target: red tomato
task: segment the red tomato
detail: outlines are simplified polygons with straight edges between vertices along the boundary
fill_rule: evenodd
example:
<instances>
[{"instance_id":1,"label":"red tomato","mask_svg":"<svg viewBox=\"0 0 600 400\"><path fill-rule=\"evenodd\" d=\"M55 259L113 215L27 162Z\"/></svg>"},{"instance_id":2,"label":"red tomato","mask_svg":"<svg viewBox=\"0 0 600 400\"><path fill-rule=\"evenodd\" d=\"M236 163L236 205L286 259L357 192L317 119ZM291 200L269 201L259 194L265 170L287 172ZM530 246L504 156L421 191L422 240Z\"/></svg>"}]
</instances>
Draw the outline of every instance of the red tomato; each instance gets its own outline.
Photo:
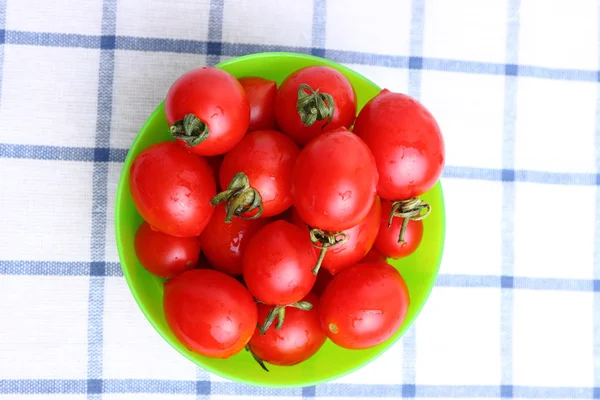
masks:
<instances>
[{"instance_id":1,"label":"red tomato","mask_svg":"<svg viewBox=\"0 0 600 400\"><path fill-rule=\"evenodd\" d=\"M209 222L214 210L210 203L211 199L216 193L216 187L211 168L205 160L190 153L173 141L167 141L152 145L139 154L132 163L129 182L132 199L138 211L144 220L157 229L170 235L183 237L198 236Z\"/></svg>"},{"instance_id":2,"label":"red tomato","mask_svg":"<svg viewBox=\"0 0 600 400\"><path fill-rule=\"evenodd\" d=\"M341 231L347 236L347 240L343 243L330 247L327 251L322 262L321 266L334 275L343 269L351 266L362 260L372 247L374 243L380 228L381 210L381 202L377 196L375 201L366 217L357 225L351 228ZM305 229L308 229L306 224L302 221L294 207L292 210L292 222Z\"/></svg>"},{"instance_id":3,"label":"red tomato","mask_svg":"<svg viewBox=\"0 0 600 400\"><path fill-rule=\"evenodd\" d=\"M256 330L249 343L250 350L259 358L264 361L275 365L284 366L295 365L312 357L321 347L327 338L320 325L319 312L319 300L317 296L311 293L304 300L312 303L312 308L306 311L290 307L286 313L285 322L278 331L273 325L262 335ZM263 304L258 304L258 317L259 321L266 319L271 307Z\"/></svg>"},{"instance_id":4,"label":"red tomato","mask_svg":"<svg viewBox=\"0 0 600 400\"><path fill-rule=\"evenodd\" d=\"M270 305L288 305L299 301L310 292L317 278L311 271L317 259L316 249L312 245L307 234L300 228L286 221L278 220L267 225L261 229L250 239L243 257L243 276L249 290L257 300Z\"/></svg>"},{"instance_id":5,"label":"red tomato","mask_svg":"<svg viewBox=\"0 0 600 400\"><path fill-rule=\"evenodd\" d=\"M147 222L143 222L137 229L134 240L134 246L137 257L143 267L151 273L161 278L168 279L194 267L198 261L201 249L200 245L200 241L198 237L177 237L165 234L152 228Z\"/></svg>"},{"instance_id":6,"label":"red tomato","mask_svg":"<svg viewBox=\"0 0 600 400\"><path fill-rule=\"evenodd\" d=\"M196 154L204 156L211 156L225 153L234 147L244 135L248 129L250 117L250 108L244 90L235 77L228 73L215 67L204 67L191 70L185 73L176 80L170 88L165 99L165 115L170 126L172 135L182 144Z\"/></svg>"},{"instance_id":7,"label":"red tomato","mask_svg":"<svg viewBox=\"0 0 600 400\"><path fill-rule=\"evenodd\" d=\"M277 92L277 83L260 77L246 77L238 79L240 83L245 90L250 108L250 121L248 131L276 129L275 112L275 103Z\"/></svg>"},{"instance_id":8,"label":"red tomato","mask_svg":"<svg viewBox=\"0 0 600 400\"><path fill-rule=\"evenodd\" d=\"M405 318L409 304L409 293L405 282L397 270L386 263L361 263L346 269L335 275L325 290L321 298L320 313L321 324L327 335L335 344L348 349L363 349L375 346L387 340L397 332Z\"/></svg>"},{"instance_id":9,"label":"red tomato","mask_svg":"<svg viewBox=\"0 0 600 400\"><path fill-rule=\"evenodd\" d=\"M361 263L380 262L387 262L387 256L382 253L374 246L361 261Z\"/></svg>"},{"instance_id":10,"label":"red tomato","mask_svg":"<svg viewBox=\"0 0 600 400\"><path fill-rule=\"evenodd\" d=\"M403 236L403 242L398 242L398 240L403 222L403 218L393 218L391 224L388 228L388 221L392 206L392 202L388 201L383 201L379 232L374 245L381 253L393 258L400 258L405 257L413 253L421 243L423 235L423 224L422 220L408 220Z\"/></svg>"},{"instance_id":11,"label":"red tomato","mask_svg":"<svg viewBox=\"0 0 600 400\"><path fill-rule=\"evenodd\" d=\"M246 135L235 148L226 154L220 169L220 178L221 186L228 189L219 194L213 204L222 201L227 201L229 215L252 215L252 205L260 204L258 208L262 207L261 217L268 217L276 215L286 210L292 205L291 184L292 173L299 151L298 147L291 139L279 132L270 130L253 132ZM248 180L239 180L239 173L243 173ZM255 191L259 194L257 202Z\"/></svg>"},{"instance_id":12,"label":"red tomato","mask_svg":"<svg viewBox=\"0 0 600 400\"><path fill-rule=\"evenodd\" d=\"M377 189L382 198L390 200L405 200L425 193L435 185L443 170L445 155L444 141L438 124L429 111L415 99L403 94L391 92L385 89L366 104L357 117L353 130L370 148L375 158L380 177Z\"/></svg>"},{"instance_id":13,"label":"red tomato","mask_svg":"<svg viewBox=\"0 0 600 400\"><path fill-rule=\"evenodd\" d=\"M354 121L356 113L356 94L348 79L340 72L330 67L324 66L310 66L301 69L289 75L281 85L277 93L275 113L277 122L282 131L302 146L321 133L341 127L349 128Z\"/></svg>"},{"instance_id":14,"label":"red tomato","mask_svg":"<svg viewBox=\"0 0 600 400\"><path fill-rule=\"evenodd\" d=\"M378 174L373 156L369 149L361 139L344 128L320 135L303 148L299 155L294 169L292 181L292 194L295 207L302 220L312 227L333 232L343 231L357 225L367 216L375 200Z\"/></svg>"},{"instance_id":15,"label":"red tomato","mask_svg":"<svg viewBox=\"0 0 600 400\"><path fill-rule=\"evenodd\" d=\"M227 358L237 353L246 346L254 332L257 325L257 307L252 297L243 285L232 277L218 271L207 269L194 269L177 276L164 284L163 306L166 320L170 329L174 334L189 350L204 356L214 358Z\"/></svg>"},{"instance_id":16,"label":"red tomato","mask_svg":"<svg viewBox=\"0 0 600 400\"><path fill-rule=\"evenodd\" d=\"M269 221L268 219L249 220L237 218L233 219L231 223L224 223L226 212L224 205L218 205L215 209L213 216L201 235L201 240L204 245L203 253L214 268L230 275L242 275L242 257L249 240L255 233Z\"/></svg>"}]
</instances>

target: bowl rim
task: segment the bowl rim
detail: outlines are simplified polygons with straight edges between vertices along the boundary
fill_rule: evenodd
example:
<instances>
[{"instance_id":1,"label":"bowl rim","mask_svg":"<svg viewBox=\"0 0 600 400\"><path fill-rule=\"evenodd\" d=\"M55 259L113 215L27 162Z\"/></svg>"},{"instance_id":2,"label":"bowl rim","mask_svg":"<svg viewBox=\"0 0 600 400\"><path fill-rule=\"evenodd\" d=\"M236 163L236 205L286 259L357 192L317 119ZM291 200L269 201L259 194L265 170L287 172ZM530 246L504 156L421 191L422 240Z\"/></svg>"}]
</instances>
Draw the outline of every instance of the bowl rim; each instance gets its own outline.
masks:
<instances>
[{"instance_id":1,"label":"bowl rim","mask_svg":"<svg viewBox=\"0 0 600 400\"><path fill-rule=\"evenodd\" d=\"M156 322L150 315L138 292L134 288L129 269L124 266L124 250L119 228L121 198L125 189L125 167L131 163L132 154L129 150L135 146L141 138L140 132L145 131L150 122L155 119L158 113L163 112L162 100L141 126L129 147L120 172L115 198L114 220L115 238L119 259L119 263L130 292L139 308L146 319L160 336L174 349L195 365L209 372L236 383L265 388L299 388L327 383L352 373L364 367L379 358L390 348L397 343L414 324L427 302L432 291L436 284L443 257L446 237L446 211L444 194L441 179L438 180L440 201L442 205L440 250L435 270L422 302L418 307L410 324L405 327L404 332L392 340L388 340L377 353L367 360L343 372L320 379L300 384L258 383L221 370L217 370L211 367L198 362L187 353L183 352L170 338L165 335ZM218 68L242 61L257 58L286 57L317 61L334 66L336 69L360 76L364 80L380 90L381 87L355 70L329 59L308 54L292 52L264 52L249 54L232 58L213 65Z\"/></svg>"}]
</instances>

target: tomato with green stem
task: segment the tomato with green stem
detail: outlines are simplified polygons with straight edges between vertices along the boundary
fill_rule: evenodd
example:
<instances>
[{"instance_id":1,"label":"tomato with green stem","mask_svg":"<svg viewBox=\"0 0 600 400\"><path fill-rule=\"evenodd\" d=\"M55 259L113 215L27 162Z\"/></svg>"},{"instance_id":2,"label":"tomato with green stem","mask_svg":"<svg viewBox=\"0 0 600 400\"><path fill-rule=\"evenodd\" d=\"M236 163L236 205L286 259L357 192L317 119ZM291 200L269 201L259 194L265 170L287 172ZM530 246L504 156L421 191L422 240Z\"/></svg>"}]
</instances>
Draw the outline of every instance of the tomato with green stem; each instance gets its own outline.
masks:
<instances>
[{"instance_id":1,"label":"tomato with green stem","mask_svg":"<svg viewBox=\"0 0 600 400\"><path fill-rule=\"evenodd\" d=\"M233 217L246 218L270 217L281 213L292 205L291 182L293 169L299 153L297 145L288 137L277 131L271 130L262 130L249 133L225 156L220 168L220 186L226 189L213 198L212 202L213 206L224 202L227 210L225 221L230 222Z\"/></svg>"},{"instance_id":2,"label":"tomato with green stem","mask_svg":"<svg viewBox=\"0 0 600 400\"><path fill-rule=\"evenodd\" d=\"M356 94L348 79L340 72L328 66L310 66L301 69L289 75L280 86L277 93L275 112L277 123L281 130L301 146L306 145L309 141L323 132L329 131L341 127L350 128L356 116Z\"/></svg>"},{"instance_id":3,"label":"tomato with green stem","mask_svg":"<svg viewBox=\"0 0 600 400\"><path fill-rule=\"evenodd\" d=\"M406 224L402 218L390 218L392 211L393 203L389 201L383 201L379 232L375 241L375 247L383 254L389 257L397 259L408 256L416 251L422 241L424 229L422 220L407 219ZM403 236L403 242L398 242L399 236Z\"/></svg>"},{"instance_id":4,"label":"tomato with green stem","mask_svg":"<svg viewBox=\"0 0 600 400\"><path fill-rule=\"evenodd\" d=\"M275 108L275 103L277 92L277 86L276 82L263 78L255 76L239 78L239 81L245 91L250 108L250 119L248 132L259 130L269 130L276 129Z\"/></svg>"},{"instance_id":5,"label":"tomato with green stem","mask_svg":"<svg viewBox=\"0 0 600 400\"><path fill-rule=\"evenodd\" d=\"M383 198L394 202L390 214L390 218L401 218L405 227L409 220L417 220L425 218L431 210L430 205L424 202L417 197L432 189L441 175L445 162L445 144L439 125L431 113L417 100L409 96L384 89L364 106L357 117L353 130L370 148L375 158L380 176L377 187L378 194ZM401 230L398 241L402 243L404 230Z\"/></svg>"},{"instance_id":6,"label":"tomato with green stem","mask_svg":"<svg viewBox=\"0 0 600 400\"><path fill-rule=\"evenodd\" d=\"M172 136L181 144L197 155L206 156L212 156L226 153L238 143L247 131L250 119L250 109L244 89L235 77L224 70L214 67L200 67L186 72L175 81L167 92L164 105L165 114Z\"/></svg>"},{"instance_id":7,"label":"tomato with green stem","mask_svg":"<svg viewBox=\"0 0 600 400\"><path fill-rule=\"evenodd\" d=\"M209 269L194 269L177 276L166 282L164 286L163 309L168 326L176 337L191 351L204 356L214 358L228 358L242 350L247 344L255 331L257 323L257 306L248 290L238 281L232 277L221 272Z\"/></svg>"},{"instance_id":8,"label":"tomato with green stem","mask_svg":"<svg viewBox=\"0 0 600 400\"><path fill-rule=\"evenodd\" d=\"M216 186L211 168L203 158L193 155L174 141L167 141L152 145L141 152L134 160L131 166L129 183L132 200L141 217L155 228L169 235L183 237L199 236L211 218L214 210L210 203L216 192Z\"/></svg>"},{"instance_id":9,"label":"tomato with green stem","mask_svg":"<svg viewBox=\"0 0 600 400\"><path fill-rule=\"evenodd\" d=\"M407 285L399 272L388 264L383 262L361 263L346 269L337 274L327 286L321 298L320 307L320 316L321 324L326 334L335 344L348 349L363 349L372 347L384 342L393 336L400 327L405 318L410 302L410 298Z\"/></svg>"}]
</instances>

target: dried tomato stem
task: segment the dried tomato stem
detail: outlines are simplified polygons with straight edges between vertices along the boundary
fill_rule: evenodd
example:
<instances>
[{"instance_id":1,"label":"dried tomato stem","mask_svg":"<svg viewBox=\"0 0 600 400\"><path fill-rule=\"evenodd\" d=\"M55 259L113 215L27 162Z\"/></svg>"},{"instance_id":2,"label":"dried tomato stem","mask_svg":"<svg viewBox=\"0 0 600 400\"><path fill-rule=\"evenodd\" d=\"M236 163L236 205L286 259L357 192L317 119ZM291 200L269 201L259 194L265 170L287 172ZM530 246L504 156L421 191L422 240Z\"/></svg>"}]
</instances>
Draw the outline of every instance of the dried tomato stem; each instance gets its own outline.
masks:
<instances>
[{"instance_id":1,"label":"dried tomato stem","mask_svg":"<svg viewBox=\"0 0 600 400\"><path fill-rule=\"evenodd\" d=\"M313 274L317 275L325 256L328 249L335 246L343 244L348 240L348 236L343 232L329 232L314 228L310 232L310 236L313 246L320 249L319 257L312 271Z\"/></svg>"},{"instance_id":2,"label":"dried tomato stem","mask_svg":"<svg viewBox=\"0 0 600 400\"><path fill-rule=\"evenodd\" d=\"M318 88L315 92L308 84L300 84L298 87L297 111L300 116L304 126L309 127L313 125L316 121L326 120L326 122L322 128L324 128L332 120L334 113L335 105L333 97L329 94L325 93L319 93Z\"/></svg>"},{"instance_id":3,"label":"dried tomato stem","mask_svg":"<svg viewBox=\"0 0 600 400\"><path fill-rule=\"evenodd\" d=\"M277 317L277 322L275 325L275 329L280 330L282 327L285 320L285 313L286 307L293 307L304 311L308 311L312 309L312 303L305 301L300 301L285 305L279 305L273 306L267 315L263 324L261 328L260 324L258 327L260 335L264 335L269 328Z\"/></svg>"},{"instance_id":4,"label":"dried tomato stem","mask_svg":"<svg viewBox=\"0 0 600 400\"><path fill-rule=\"evenodd\" d=\"M171 135L176 139L182 140L192 147L201 143L209 137L209 130L208 125L193 114L187 114L184 118L173 123L173 124L170 128Z\"/></svg>"},{"instance_id":5,"label":"dried tomato stem","mask_svg":"<svg viewBox=\"0 0 600 400\"><path fill-rule=\"evenodd\" d=\"M226 190L219 193L211 199L211 205L216 206L222 202L226 202L226 212L225 223L231 223L233 216L244 219L254 219L258 218L262 215L263 211L262 197L258 191L250 186L248 176L242 172L238 172L230 182ZM244 214L254 210L259 209L253 216L249 217L244 216Z\"/></svg>"},{"instance_id":6,"label":"dried tomato stem","mask_svg":"<svg viewBox=\"0 0 600 400\"><path fill-rule=\"evenodd\" d=\"M404 235L408 224L411 219L415 221L424 219L431 213L431 206L427 203L416 197L412 198L407 200L396 201L392 205L388 221L388 229L391 225L394 217L402 218L402 223L398 239L398 243L404 243Z\"/></svg>"}]
</instances>

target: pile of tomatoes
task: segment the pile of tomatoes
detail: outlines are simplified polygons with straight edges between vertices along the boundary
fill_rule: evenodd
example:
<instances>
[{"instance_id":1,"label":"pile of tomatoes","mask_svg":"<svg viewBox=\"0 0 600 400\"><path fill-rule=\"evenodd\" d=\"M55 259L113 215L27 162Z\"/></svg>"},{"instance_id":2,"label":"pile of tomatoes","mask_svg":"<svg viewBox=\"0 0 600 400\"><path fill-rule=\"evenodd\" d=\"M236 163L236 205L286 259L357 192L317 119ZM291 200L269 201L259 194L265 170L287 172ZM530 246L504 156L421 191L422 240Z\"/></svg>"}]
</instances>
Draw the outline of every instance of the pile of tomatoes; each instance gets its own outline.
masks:
<instances>
[{"instance_id":1,"label":"pile of tomatoes","mask_svg":"<svg viewBox=\"0 0 600 400\"><path fill-rule=\"evenodd\" d=\"M266 369L264 362L282 366L298 364L314 355L327 339L347 349L363 349L378 345L391 337L403 323L410 301L408 289L400 273L386 262L387 258L402 258L414 252L423 238L423 221L431 207L417 197L434 187L443 169L445 152L443 138L435 119L423 105L409 96L384 89L358 112L355 90L343 74L327 66L309 66L293 72L281 84L259 77L237 78L216 67L203 67L186 72L173 83L165 99L165 113L173 139L149 146L135 158L130 171L130 190L135 206L144 220L135 237L135 250L142 267L165 280L163 307L169 328L189 350L207 357L227 358L245 349Z\"/></svg>"}]
</instances>

